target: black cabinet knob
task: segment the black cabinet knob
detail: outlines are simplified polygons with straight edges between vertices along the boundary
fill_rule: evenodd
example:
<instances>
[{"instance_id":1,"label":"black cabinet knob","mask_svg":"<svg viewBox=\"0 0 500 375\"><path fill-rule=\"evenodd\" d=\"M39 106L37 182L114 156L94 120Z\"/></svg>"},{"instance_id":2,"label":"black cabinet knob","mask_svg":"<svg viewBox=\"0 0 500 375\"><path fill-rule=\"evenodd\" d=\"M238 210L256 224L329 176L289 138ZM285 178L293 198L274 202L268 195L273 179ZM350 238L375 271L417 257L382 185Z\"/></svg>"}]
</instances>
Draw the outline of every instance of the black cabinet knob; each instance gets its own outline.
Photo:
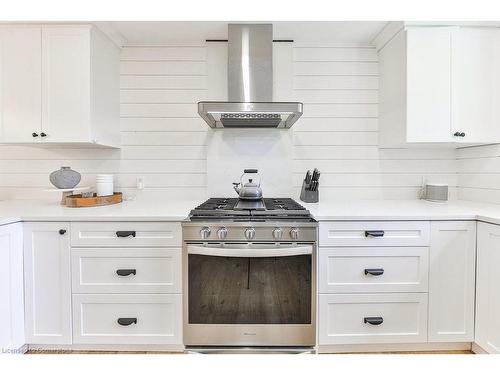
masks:
<instances>
[{"instance_id":1,"label":"black cabinet knob","mask_svg":"<svg viewBox=\"0 0 500 375\"><path fill-rule=\"evenodd\" d=\"M60 229L59 232L60 235L64 235L67 231L64 229Z\"/></svg>"},{"instance_id":2,"label":"black cabinet knob","mask_svg":"<svg viewBox=\"0 0 500 375\"><path fill-rule=\"evenodd\" d=\"M41 133L40 134L41 137L46 137L47 135L47 134L43 132Z\"/></svg>"},{"instance_id":3,"label":"black cabinet knob","mask_svg":"<svg viewBox=\"0 0 500 375\"><path fill-rule=\"evenodd\" d=\"M465 137L465 133L463 132L458 132L458 131L453 134L453 135L457 137Z\"/></svg>"},{"instance_id":4,"label":"black cabinet knob","mask_svg":"<svg viewBox=\"0 0 500 375\"><path fill-rule=\"evenodd\" d=\"M117 237L136 237L136 231L117 231L116 234Z\"/></svg>"},{"instance_id":5,"label":"black cabinet knob","mask_svg":"<svg viewBox=\"0 0 500 375\"><path fill-rule=\"evenodd\" d=\"M367 323L373 325L379 325L383 323L383 318L381 317L365 317L364 319L364 323L367 324Z\"/></svg>"},{"instance_id":6,"label":"black cabinet knob","mask_svg":"<svg viewBox=\"0 0 500 375\"><path fill-rule=\"evenodd\" d=\"M128 326L132 324L137 324L137 318L120 318L117 320L118 324L119 324L123 326Z\"/></svg>"},{"instance_id":7,"label":"black cabinet knob","mask_svg":"<svg viewBox=\"0 0 500 375\"><path fill-rule=\"evenodd\" d=\"M384 274L384 269L380 268L376 268L374 269L366 269L364 270L364 274L367 275L369 274L373 276L379 276Z\"/></svg>"},{"instance_id":8,"label":"black cabinet knob","mask_svg":"<svg viewBox=\"0 0 500 375\"><path fill-rule=\"evenodd\" d=\"M136 269L119 269L116 271L117 275L122 276L136 275Z\"/></svg>"},{"instance_id":9,"label":"black cabinet knob","mask_svg":"<svg viewBox=\"0 0 500 375\"><path fill-rule=\"evenodd\" d=\"M365 231L365 237L383 237L385 233L383 230L369 230Z\"/></svg>"},{"instance_id":10,"label":"black cabinet knob","mask_svg":"<svg viewBox=\"0 0 500 375\"><path fill-rule=\"evenodd\" d=\"M38 137L38 133L33 132L32 135L32 137Z\"/></svg>"}]
</instances>

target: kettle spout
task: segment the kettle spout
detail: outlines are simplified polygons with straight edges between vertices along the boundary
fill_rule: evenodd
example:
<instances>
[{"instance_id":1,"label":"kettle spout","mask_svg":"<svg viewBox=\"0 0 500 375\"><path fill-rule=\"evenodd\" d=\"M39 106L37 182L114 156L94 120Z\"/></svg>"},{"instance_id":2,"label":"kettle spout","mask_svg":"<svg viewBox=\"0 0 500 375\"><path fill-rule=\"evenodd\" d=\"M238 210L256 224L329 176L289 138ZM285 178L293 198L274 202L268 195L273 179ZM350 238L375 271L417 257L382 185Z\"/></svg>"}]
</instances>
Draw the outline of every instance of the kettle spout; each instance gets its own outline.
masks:
<instances>
[{"instance_id":1,"label":"kettle spout","mask_svg":"<svg viewBox=\"0 0 500 375\"><path fill-rule=\"evenodd\" d=\"M240 183L233 183L233 187L235 191L239 194L241 189L240 186L239 188Z\"/></svg>"}]
</instances>

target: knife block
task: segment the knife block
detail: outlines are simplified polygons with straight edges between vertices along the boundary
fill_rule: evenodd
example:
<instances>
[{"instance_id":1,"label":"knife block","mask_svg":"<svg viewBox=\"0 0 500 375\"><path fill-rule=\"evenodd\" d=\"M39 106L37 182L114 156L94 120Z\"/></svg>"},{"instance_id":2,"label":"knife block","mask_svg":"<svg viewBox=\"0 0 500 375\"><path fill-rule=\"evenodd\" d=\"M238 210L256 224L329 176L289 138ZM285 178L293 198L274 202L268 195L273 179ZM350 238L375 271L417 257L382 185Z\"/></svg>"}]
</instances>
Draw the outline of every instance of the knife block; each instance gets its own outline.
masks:
<instances>
[{"instance_id":1,"label":"knife block","mask_svg":"<svg viewBox=\"0 0 500 375\"><path fill-rule=\"evenodd\" d=\"M311 184L307 184L304 179L302 186L300 196L300 200L306 203L317 203L319 200L319 190L314 191L308 190Z\"/></svg>"}]
</instances>

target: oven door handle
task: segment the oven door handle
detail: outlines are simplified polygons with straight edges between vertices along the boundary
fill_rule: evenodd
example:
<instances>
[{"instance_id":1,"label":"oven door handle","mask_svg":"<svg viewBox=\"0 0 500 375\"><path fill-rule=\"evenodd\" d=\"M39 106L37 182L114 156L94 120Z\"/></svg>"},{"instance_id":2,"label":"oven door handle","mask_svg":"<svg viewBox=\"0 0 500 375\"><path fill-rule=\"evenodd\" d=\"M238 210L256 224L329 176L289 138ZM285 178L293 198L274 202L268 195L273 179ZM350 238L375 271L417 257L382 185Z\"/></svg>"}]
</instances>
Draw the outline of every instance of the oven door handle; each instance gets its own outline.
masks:
<instances>
[{"instance_id":1,"label":"oven door handle","mask_svg":"<svg viewBox=\"0 0 500 375\"><path fill-rule=\"evenodd\" d=\"M279 257L303 255L311 255L313 251L312 246L279 247L263 248L242 248L220 247L216 247L192 245L187 245L187 252L189 254L224 257L246 257L250 258L265 257Z\"/></svg>"}]
</instances>

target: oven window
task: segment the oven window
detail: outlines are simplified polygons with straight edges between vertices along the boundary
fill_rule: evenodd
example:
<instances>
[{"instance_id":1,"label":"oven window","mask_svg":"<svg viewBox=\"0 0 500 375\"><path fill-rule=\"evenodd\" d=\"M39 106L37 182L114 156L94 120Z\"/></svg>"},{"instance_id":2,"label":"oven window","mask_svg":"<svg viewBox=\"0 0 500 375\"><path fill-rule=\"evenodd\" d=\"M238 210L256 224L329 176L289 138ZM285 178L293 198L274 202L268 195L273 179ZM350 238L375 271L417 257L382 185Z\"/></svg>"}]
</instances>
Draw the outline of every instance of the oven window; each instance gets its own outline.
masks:
<instances>
[{"instance_id":1,"label":"oven window","mask_svg":"<svg viewBox=\"0 0 500 375\"><path fill-rule=\"evenodd\" d=\"M311 255L305 255L274 257L250 258L212 256L191 254L188 256L189 324L311 324L311 280L312 276Z\"/></svg>"}]
</instances>

